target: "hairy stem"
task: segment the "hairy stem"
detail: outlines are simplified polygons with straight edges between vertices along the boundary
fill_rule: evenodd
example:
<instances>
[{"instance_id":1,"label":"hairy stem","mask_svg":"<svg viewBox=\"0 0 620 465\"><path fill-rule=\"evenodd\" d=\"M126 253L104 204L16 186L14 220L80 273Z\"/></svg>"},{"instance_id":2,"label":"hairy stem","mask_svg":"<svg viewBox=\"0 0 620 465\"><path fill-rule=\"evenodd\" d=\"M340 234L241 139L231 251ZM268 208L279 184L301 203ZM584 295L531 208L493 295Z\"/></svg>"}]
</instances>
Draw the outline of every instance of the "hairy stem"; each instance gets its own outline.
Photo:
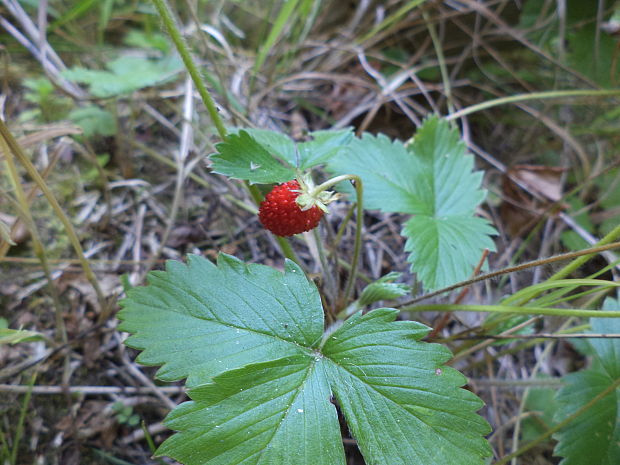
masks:
<instances>
[{"instance_id":1,"label":"hairy stem","mask_svg":"<svg viewBox=\"0 0 620 465\"><path fill-rule=\"evenodd\" d=\"M164 25L184 63L187 70L190 75L207 110L216 128L221 139L225 140L227 136L227 132L218 111L214 101L206 87L202 76L190 52L176 23L171 10L166 0L152 0L161 18Z\"/></svg>"}]
</instances>

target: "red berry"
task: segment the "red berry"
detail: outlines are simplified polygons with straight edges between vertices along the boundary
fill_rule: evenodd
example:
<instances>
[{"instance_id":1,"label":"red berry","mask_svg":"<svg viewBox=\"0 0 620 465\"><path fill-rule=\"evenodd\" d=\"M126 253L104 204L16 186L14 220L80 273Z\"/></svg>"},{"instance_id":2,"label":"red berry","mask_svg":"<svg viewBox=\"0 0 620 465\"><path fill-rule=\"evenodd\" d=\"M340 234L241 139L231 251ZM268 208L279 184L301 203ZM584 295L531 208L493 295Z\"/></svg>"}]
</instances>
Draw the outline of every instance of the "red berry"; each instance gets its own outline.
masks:
<instances>
[{"instance_id":1,"label":"red berry","mask_svg":"<svg viewBox=\"0 0 620 465\"><path fill-rule=\"evenodd\" d=\"M281 236L289 236L314 229L319 223L323 215L323 211L319 207L315 205L305 211L301 209L296 200L300 193L300 185L297 180L293 180L286 183L275 186L266 196L259 208L259 220L264 227L276 235Z\"/></svg>"}]
</instances>

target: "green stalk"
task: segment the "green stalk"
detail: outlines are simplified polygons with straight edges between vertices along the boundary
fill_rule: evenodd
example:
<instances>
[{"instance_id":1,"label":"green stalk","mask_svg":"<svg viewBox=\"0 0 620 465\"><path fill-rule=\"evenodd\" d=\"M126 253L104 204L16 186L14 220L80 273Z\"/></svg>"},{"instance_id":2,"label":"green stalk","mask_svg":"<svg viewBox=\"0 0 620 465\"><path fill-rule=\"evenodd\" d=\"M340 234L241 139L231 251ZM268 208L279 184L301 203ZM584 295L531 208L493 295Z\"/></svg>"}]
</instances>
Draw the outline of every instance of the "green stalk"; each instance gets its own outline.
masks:
<instances>
[{"instance_id":1,"label":"green stalk","mask_svg":"<svg viewBox=\"0 0 620 465\"><path fill-rule=\"evenodd\" d=\"M29 388L25 395L18 421L15 434L13 448L9 461L10 465L17 465L17 455L20 443L24 428L25 419L28 408L30 401L33 387L35 383L36 377L36 372L31 377L30 381L28 384Z\"/></svg>"},{"instance_id":2,"label":"green stalk","mask_svg":"<svg viewBox=\"0 0 620 465\"><path fill-rule=\"evenodd\" d=\"M429 19L427 13L422 9L422 15L424 19L434 46L438 61L446 98L447 100L448 111L450 114L454 113L454 108L451 89L450 78L448 74L445 58L443 51L441 42L437 34L435 26Z\"/></svg>"},{"instance_id":3,"label":"green stalk","mask_svg":"<svg viewBox=\"0 0 620 465\"><path fill-rule=\"evenodd\" d=\"M316 243L317 251L322 270L325 294L326 301L329 302L329 311L333 310L333 306L337 293L336 280L331 271L324 248L322 239L320 235L319 228L314 228L312 232L313 233L313 237Z\"/></svg>"},{"instance_id":4,"label":"green stalk","mask_svg":"<svg viewBox=\"0 0 620 465\"><path fill-rule=\"evenodd\" d=\"M562 279L576 270L596 255L596 253L592 253L578 257L559 271L547 279L547 281L552 281ZM603 246L611 243L620 238L620 225L618 225L598 242L594 246Z\"/></svg>"},{"instance_id":5,"label":"green stalk","mask_svg":"<svg viewBox=\"0 0 620 465\"><path fill-rule=\"evenodd\" d=\"M351 265L351 269L345 289L343 297L343 303L346 304L352 292L355 282L361 250L362 242L363 216L363 186L361 178L354 176L356 194L357 198L356 227L354 246L353 259Z\"/></svg>"},{"instance_id":6,"label":"green stalk","mask_svg":"<svg viewBox=\"0 0 620 465\"><path fill-rule=\"evenodd\" d=\"M377 25L361 38L356 41L356 43L360 44L366 41L371 38L384 29L389 27L396 23L411 10L425 2L427 0L411 0L400 8L393 14L384 19L381 23Z\"/></svg>"},{"instance_id":7,"label":"green stalk","mask_svg":"<svg viewBox=\"0 0 620 465\"><path fill-rule=\"evenodd\" d=\"M99 316L99 323L103 322L110 316L111 308L106 302L102 291L97 281L97 279L87 259L84 254L80 241L69 219L65 214L60 205L47 185L30 160L23 151L3 121L0 118L0 135L3 137L13 154L21 164L43 194L66 230L68 238L74 249L77 255L86 277L93 287L97 295L97 298L101 308L101 312Z\"/></svg>"},{"instance_id":8,"label":"green stalk","mask_svg":"<svg viewBox=\"0 0 620 465\"><path fill-rule=\"evenodd\" d=\"M546 280L546 282L552 281L557 281L571 274L596 255L596 253L587 253L576 258L567 265ZM614 241L620 237L620 224L611 231L595 244L595 246L602 247L616 243ZM519 305L523 305L539 296L544 291L540 289L526 298L523 299L518 302Z\"/></svg>"},{"instance_id":9,"label":"green stalk","mask_svg":"<svg viewBox=\"0 0 620 465\"><path fill-rule=\"evenodd\" d=\"M583 96L596 97L615 96L620 95L620 90L616 89L610 90L569 90L551 91L537 92L526 94L519 94L486 101L463 109L451 114L445 118L449 121L486 109L505 104L540 99L550 99L568 97L578 97Z\"/></svg>"},{"instance_id":10,"label":"green stalk","mask_svg":"<svg viewBox=\"0 0 620 465\"><path fill-rule=\"evenodd\" d=\"M227 132L218 111L214 101L204 84L204 80L193 59L176 23L171 10L166 0L152 0L161 18L164 25L184 63L215 126L221 139L225 140L227 136Z\"/></svg>"},{"instance_id":11,"label":"green stalk","mask_svg":"<svg viewBox=\"0 0 620 465\"><path fill-rule=\"evenodd\" d=\"M311 197L315 197L319 193L326 190L339 183L347 180L354 181L354 185L357 197L356 231L355 236L353 257L351 265L351 270L348 277L342 299L342 303L345 305L350 296L354 286L360 256L362 241L363 215L363 184L361 178L356 175L351 175L347 174L334 177L317 186L309 193Z\"/></svg>"},{"instance_id":12,"label":"green stalk","mask_svg":"<svg viewBox=\"0 0 620 465\"><path fill-rule=\"evenodd\" d=\"M203 78L186 44L176 23L171 10L166 0L152 0L161 18L164 25L184 63L215 126L221 139L226 140L227 136L227 132L223 122L219 115L215 102L204 84ZM287 240L283 238L276 238L279 244L285 257L291 259L301 266L301 262L298 258ZM257 205L259 205L262 197L256 187L246 182L246 186L249 190Z\"/></svg>"},{"instance_id":13,"label":"green stalk","mask_svg":"<svg viewBox=\"0 0 620 465\"><path fill-rule=\"evenodd\" d=\"M534 315L547 315L552 316L610 318L620 318L620 311L607 311L603 312L598 310L577 310L558 308L534 307L529 307L502 305L471 305L449 304L431 304L427 305L418 305L410 307L405 307L400 310L405 311L414 312L431 311L442 312L457 311L480 312L503 313Z\"/></svg>"},{"instance_id":14,"label":"green stalk","mask_svg":"<svg viewBox=\"0 0 620 465\"><path fill-rule=\"evenodd\" d=\"M289 22L292 24L294 20L289 21L291 17L295 14L295 10L297 6L298 0L287 0L282 7L267 38L261 47L259 51L253 68L249 86L249 95L252 95L253 86L255 78L266 60L268 54L271 50L280 36L285 27Z\"/></svg>"},{"instance_id":15,"label":"green stalk","mask_svg":"<svg viewBox=\"0 0 620 465\"><path fill-rule=\"evenodd\" d=\"M591 256L600 252L620 247L620 242L613 242L602 245L600 245L590 248L584 249L580 251L572 252L532 261L484 274L476 277L415 298L396 307L401 308L404 306L409 306L416 303L456 289L474 284L478 282L498 277L502 275L520 271L533 267L550 264L559 261L581 257L587 255ZM610 236L617 228L616 228L602 240L604 240Z\"/></svg>"},{"instance_id":16,"label":"green stalk","mask_svg":"<svg viewBox=\"0 0 620 465\"><path fill-rule=\"evenodd\" d=\"M20 211L31 233L34 251L41 264L48 285L55 311L55 322L57 331L55 336L57 341L65 343L68 341L58 292L54 284L51 271L44 246L41 240L35 223L29 208L27 197L19 180L19 176L11 152L4 139L0 139L0 143L5 154L5 163L8 169L8 175L14 189Z\"/></svg>"}]
</instances>

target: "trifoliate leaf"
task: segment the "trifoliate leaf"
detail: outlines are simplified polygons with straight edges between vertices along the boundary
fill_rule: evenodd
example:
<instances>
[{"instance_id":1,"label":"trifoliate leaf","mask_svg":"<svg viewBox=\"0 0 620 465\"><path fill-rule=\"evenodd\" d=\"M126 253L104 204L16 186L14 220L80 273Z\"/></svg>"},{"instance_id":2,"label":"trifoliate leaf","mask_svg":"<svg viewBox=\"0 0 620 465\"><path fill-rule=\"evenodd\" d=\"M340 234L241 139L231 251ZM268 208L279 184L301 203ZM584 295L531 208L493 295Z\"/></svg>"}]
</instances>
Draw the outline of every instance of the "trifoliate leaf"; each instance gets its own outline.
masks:
<instances>
[{"instance_id":1,"label":"trifoliate leaf","mask_svg":"<svg viewBox=\"0 0 620 465\"><path fill-rule=\"evenodd\" d=\"M559 431L555 437L558 441L554 454L563 457L561 465L615 465L620 463L620 388L616 387L586 411ZM617 339L596 338L589 341L594 347L599 363L595 367L568 375L563 378L566 384L558 393L556 398L559 404L556 421L562 421L616 383L620 378L620 346ZM593 332L598 333L620 333L620 319L601 319L594 318L590 320ZM604 311L620 310L620 301L609 298L605 300Z\"/></svg>"},{"instance_id":2,"label":"trifoliate leaf","mask_svg":"<svg viewBox=\"0 0 620 465\"><path fill-rule=\"evenodd\" d=\"M182 63L176 55L171 55L161 59L151 59L143 57L137 57L123 56L107 64L108 70L93 70L77 67L64 71L63 76L70 80L89 85L91 94L97 97L105 98L123 95L143 88L163 83L169 80L182 70Z\"/></svg>"},{"instance_id":3,"label":"trifoliate leaf","mask_svg":"<svg viewBox=\"0 0 620 465\"><path fill-rule=\"evenodd\" d=\"M279 183L289 181L297 176L298 170L305 171L325 162L347 146L352 137L351 129L336 131L319 131L310 133L310 141L296 144L293 140L281 133L267 130L255 129L245 129L229 136L226 141L216 145L218 152L211 156L214 172L238 179L247 180L252 183Z\"/></svg>"},{"instance_id":4,"label":"trifoliate leaf","mask_svg":"<svg viewBox=\"0 0 620 465\"><path fill-rule=\"evenodd\" d=\"M395 272L391 272L368 285L363 291L358 300L360 308L382 300L391 300L406 295L411 292L411 288L405 284L392 282L402 277L402 273Z\"/></svg>"},{"instance_id":5,"label":"trifoliate leaf","mask_svg":"<svg viewBox=\"0 0 620 465\"><path fill-rule=\"evenodd\" d=\"M287 262L284 274L265 266L253 264L247 265L232 256L220 254L217 266L204 258L190 255L187 266L175 261L168 261L165 272L153 272L149 274L149 286L130 289L127 298L120 303L125 308L118 314L122 322L120 329L135 334L127 339L128 346L143 350L137 361L146 365L163 365L157 374L160 379L170 381L186 378L189 386L205 383L218 373L259 361L272 360L274 354L279 358L298 354L301 346L312 348L321 338L323 326L323 314L319 295L315 287L309 285L301 269L292 262Z\"/></svg>"},{"instance_id":6,"label":"trifoliate leaf","mask_svg":"<svg viewBox=\"0 0 620 465\"><path fill-rule=\"evenodd\" d=\"M330 383L350 429L368 465L397 464L407 465L418 464L423 465L457 463L463 465L483 463L482 458L492 453L483 436L491 431L488 423L474 412L484 405L473 393L459 388L467 381L457 370L441 365L451 358L451 352L440 345L418 342L429 330L425 325L409 321L394 322L398 310L390 309L377 309L363 316L359 313L350 319L329 338L322 351L326 358Z\"/></svg>"},{"instance_id":7,"label":"trifoliate leaf","mask_svg":"<svg viewBox=\"0 0 620 465\"><path fill-rule=\"evenodd\" d=\"M210 157L213 163L213 172L237 179L247 180L251 183L283 183L295 178L296 172L294 165L284 162L273 156L273 152L267 150L267 146L262 144L245 130L240 130L238 134L230 134L225 141L216 145L218 152Z\"/></svg>"},{"instance_id":8,"label":"trifoliate leaf","mask_svg":"<svg viewBox=\"0 0 620 465\"><path fill-rule=\"evenodd\" d=\"M466 379L455 370L443 365L452 355L444 347L419 341L429 330L418 322L394 321L398 310L381 309L351 318L329 336L322 347L323 317L317 290L291 262L282 273L262 265L248 265L222 254L217 266L200 257L191 257L187 266L170 261L165 272L151 272L148 286L129 290L120 315L123 330L132 332L127 344L143 350L138 361L152 365L164 365L157 375L166 380L188 377L190 401L179 406L167 417L166 424L178 432L163 443L157 452L189 465L346 465L333 392L368 464L444 465L450 463L482 465L491 451L483 437L489 430L487 423L474 413L483 404L474 394L460 388Z\"/></svg>"},{"instance_id":9,"label":"trifoliate leaf","mask_svg":"<svg viewBox=\"0 0 620 465\"><path fill-rule=\"evenodd\" d=\"M412 267L428 290L438 289L468 278L479 261L485 248L495 250L491 236L496 232L485 220L474 216L475 209L485 197L485 191L480 188L483 173L474 171L473 156L468 155L456 129L451 129L447 121L431 116L418 130L412 143L407 147L384 136L363 135L361 139L356 139L349 144L349 150L331 159L328 167L337 174L355 174L360 176L364 184L364 203L366 208L415 215L406 222L402 233L407 239L406 247Z\"/></svg>"}]
</instances>

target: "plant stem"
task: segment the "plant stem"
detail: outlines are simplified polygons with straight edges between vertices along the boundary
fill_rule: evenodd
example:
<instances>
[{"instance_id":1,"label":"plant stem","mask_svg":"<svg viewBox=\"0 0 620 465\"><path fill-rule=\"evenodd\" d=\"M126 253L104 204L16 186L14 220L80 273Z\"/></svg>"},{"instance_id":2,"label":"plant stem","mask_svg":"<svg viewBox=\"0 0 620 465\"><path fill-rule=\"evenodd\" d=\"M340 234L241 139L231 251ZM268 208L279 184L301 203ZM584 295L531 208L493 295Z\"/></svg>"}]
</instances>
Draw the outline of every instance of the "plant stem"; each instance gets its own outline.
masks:
<instances>
[{"instance_id":1,"label":"plant stem","mask_svg":"<svg viewBox=\"0 0 620 465\"><path fill-rule=\"evenodd\" d=\"M569 424L589 409L599 401L611 393L620 386L620 377L608 387L568 417L548 430L543 434L534 440L526 444L514 452L493 463L493 465L504 465L514 458L520 455L544 441L555 433Z\"/></svg>"},{"instance_id":2,"label":"plant stem","mask_svg":"<svg viewBox=\"0 0 620 465\"><path fill-rule=\"evenodd\" d=\"M312 197L316 197L320 193L341 182L348 180L355 181L355 183L361 183L361 179L355 175L345 174L347 175L340 175L332 178L320 184L310 191L309 194Z\"/></svg>"},{"instance_id":3,"label":"plant stem","mask_svg":"<svg viewBox=\"0 0 620 465\"><path fill-rule=\"evenodd\" d=\"M46 252L40 237L29 207L28 199L19 180L19 176L11 152L4 139L0 139L0 143L5 154L5 164L7 165L9 178L14 188L19 210L30 231L32 237L33 247L35 254L40 261L48 285L55 311L55 322L57 331L55 335L56 341L66 343L68 339L64 322L62 308L57 290L54 283Z\"/></svg>"},{"instance_id":4,"label":"plant stem","mask_svg":"<svg viewBox=\"0 0 620 465\"><path fill-rule=\"evenodd\" d=\"M572 261L546 280L546 282L552 282L560 280L573 272L579 268L594 256L597 254L595 253L587 253L589 254L581 255ZM620 236L620 225L618 225L600 240L596 245L599 246L604 246L619 238ZM544 290L540 289L525 298L518 301L517 305L523 305L539 296Z\"/></svg>"},{"instance_id":5,"label":"plant stem","mask_svg":"<svg viewBox=\"0 0 620 465\"><path fill-rule=\"evenodd\" d=\"M335 281L331 272L321 237L319 232L319 228L314 228L312 232L316 243L317 251L322 270L325 294L330 305L328 306L331 312L337 292Z\"/></svg>"},{"instance_id":6,"label":"plant stem","mask_svg":"<svg viewBox=\"0 0 620 465\"><path fill-rule=\"evenodd\" d=\"M446 119L450 121L482 110L505 104L538 99L550 99L568 97L577 97L581 96L600 97L620 95L620 90L614 89L612 90L567 90L553 91L535 92L527 94L519 94L490 100L477 104L471 106L458 111L447 116Z\"/></svg>"},{"instance_id":7,"label":"plant stem","mask_svg":"<svg viewBox=\"0 0 620 465\"><path fill-rule=\"evenodd\" d=\"M167 0L152 0L161 18L164 25L184 63L215 126L221 139L225 140L227 136L227 132L213 99L205 86L203 78L190 53L188 48L176 23L171 10L168 4Z\"/></svg>"},{"instance_id":8,"label":"plant stem","mask_svg":"<svg viewBox=\"0 0 620 465\"><path fill-rule=\"evenodd\" d=\"M502 275L524 270L533 267L545 265L560 261L588 255L596 254L600 252L620 247L620 241L594 247L575 252L571 252L528 262L481 275L476 277L418 297L413 299L398 306L397 308L408 306L447 292L485 280L491 279Z\"/></svg>"},{"instance_id":9,"label":"plant stem","mask_svg":"<svg viewBox=\"0 0 620 465\"><path fill-rule=\"evenodd\" d=\"M346 305L355 284L355 280L359 261L362 242L363 216L363 186L361 178L353 175L351 179L355 181L355 186L357 197L356 227L354 245L353 259L351 265L351 269L343 296L343 304Z\"/></svg>"},{"instance_id":10,"label":"plant stem","mask_svg":"<svg viewBox=\"0 0 620 465\"><path fill-rule=\"evenodd\" d=\"M350 271L340 303L345 306L354 286L360 256L362 241L363 217L363 182L359 176L350 174L336 176L330 179L317 186L309 192L309 195L314 198L320 193L341 182L349 180L353 182L356 192L357 211L356 214L356 230L355 235L353 257Z\"/></svg>"},{"instance_id":11,"label":"plant stem","mask_svg":"<svg viewBox=\"0 0 620 465\"><path fill-rule=\"evenodd\" d=\"M444 86L444 92L447 102L448 110L449 114L454 113L454 107L453 103L450 79L447 68L441 42L437 34L435 26L429 18L427 13L422 9L422 14L434 46L438 61L443 84Z\"/></svg>"},{"instance_id":12,"label":"plant stem","mask_svg":"<svg viewBox=\"0 0 620 465\"><path fill-rule=\"evenodd\" d=\"M370 39L375 36L379 32L391 26L396 23L408 13L409 11L425 2L427 0L412 0L402 5L398 10L378 24L370 31L359 39L356 40L356 43L360 44Z\"/></svg>"},{"instance_id":13,"label":"plant stem","mask_svg":"<svg viewBox=\"0 0 620 465\"><path fill-rule=\"evenodd\" d=\"M547 279L547 281L552 281L562 279L576 270L598 253L598 252L588 254L578 257L559 271ZM595 246L604 246L611 243L619 238L620 238L620 225L618 225L598 242Z\"/></svg>"},{"instance_id":14,"label":"plant stem","mask_svg":"<svg viewBox=\"0 0 620 465\"><path fill-rule=\"evenodd\" d=\"M432 304L430 305L418 305L410 307L405 307L400 310L403 311L415 312L430 311L446 312L453 311L484 312L521 314L530 315L543 315L573 317L617 318L620 318L620 311L607 311L603 312L599 310L577 310L558 308L513 306L503 305L466 305L444 304Z\"/></svg>"},{"instance_id":15,"label":"plant stem","mask_svg":"<svg viewBox=\"0 0 620 465\"><path fill-rule=\"evenodd\" d=\"M22 406L21 408L14 438L13 449L9 461L10 465L17 465L17 455L21 439L23 432L25 420L26 415L30 401L33 387L35 383L36 377L36 372L31 377L30 381L28 385L28 390L25 395Z\"/></svg>"}]
</instances>

